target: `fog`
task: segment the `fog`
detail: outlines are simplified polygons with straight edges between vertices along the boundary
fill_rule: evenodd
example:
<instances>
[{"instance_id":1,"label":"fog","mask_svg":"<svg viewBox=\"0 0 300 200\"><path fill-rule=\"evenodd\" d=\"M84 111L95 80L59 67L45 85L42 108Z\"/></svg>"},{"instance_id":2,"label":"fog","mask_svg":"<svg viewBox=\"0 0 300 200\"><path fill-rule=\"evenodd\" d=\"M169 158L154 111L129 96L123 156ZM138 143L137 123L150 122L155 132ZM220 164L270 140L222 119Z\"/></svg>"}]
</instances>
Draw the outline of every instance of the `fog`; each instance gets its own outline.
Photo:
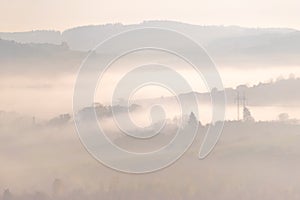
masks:
<instances>
[{"instance_id":1,"label":"fog","mask_svg":"<svg viewBox=\"0 0 300 200\"><path fill-rule=\"evenodd\" d=\"M298 167L299 161L299 125L286 121L262 122L258 123L250 122L226 122L223 134L218 144L210 156L203 160L196 158L207 126L201 126L196 140L190 149L180 160L170 167L155 173L140 175L135 175L120 173L105 167L90 156L81 144L75 130L74 124L70 121L60 124L50 124L46 121L34 122L29 118L16 114L1 113L1 171L0 188L4 190L8 188L12 196L10 199L108 199L124 198L137 199L142 197L148 199L197 199L202 198L225 199L251 199L255 198L272 199L280 199L284 198L299 199ZM131 144L122 137L114 141L124 148L129 146L122 146L122 139L124 144ZM7 200L7 190L2 198ZM134 148L146 148L141 145Z\"/></svg>"},{"instance_id":2,"label":"fog","mask_svg":"<svg viewBox=\"0 0 300 200\"><path fill-rule=\"evenodd\" d=\"M7 111L13 111L27 115L43 119L48 119L54 117L60 113L72 113L72 103L74 84L76 79L75 75L65 75L56 77L28 76L19 75L1 76L0 82L1 94L0 93L1 101L0 110ZM297 93L292 92L298 89L298 81L290 81L286 80L286 86L282 85L278 86L274 85L272 92L268 99L259 97L266 91L263 88L260 93L259 90L251 87L251 84L248 84L249 89L241 89L240 91L246 94L248 105L254 113L254 116L259 120L272 120L276 119L278 114L285 112L289 113L292 117L299 118L298 100ZM146 107L156 103L161 103L161 97L164 97L164 105L169 107L168 117L172 118L177 113L170 110L170 105L178 105L175 98L167 98L174 95L163 89L158 87L150 86L142 89L132 96L132 103L142 104ZM101 82L106 86L96 93L95 102L99 102L105 104L111 104L111 96L118 79L122 73L115 75L105 74L111 79ZM200 120L206 123L209 122L211 105L209 97L203 101L200 97L199 104L199 109L201 112ZM227 119L235 119L236 114L235 101L236 92L228 90L227 97L228 104L227 107ZM192 84L196 82L196 92L205 93L207 90L203 81L194 79L194 75L189 76L189 72L182 72ZM243 73L236 73L237 79L242 79ZM231 77L226 78L226 75L223 75L223 80L235 80ZM244 72L250 78L252 78L250 72ZM264 82L272 84L268 77ZM284 90L285 95L281 96ZM290 76L282 76L287 78ZM233 84L233 88L237 87ZM285 88L289 88L287 91ZM263 111L268 110L268 112Z\"/></svg>"},{"instance_id":3,"label":"fog","mask_svg":"<svg viewBox=\"0 0 300 200\"><path fill-rule=\"evenodd\" d=\"M239 27L207 26L199 26L167 21L155 21L132 25L112 24L96 26L76 27L63 32L43 31L20 33L0 33L0 126L0 192L0 200L59 199L107 199L173 199L299 199L300 193L299 172L300 132L300 96L298 92L300 83L299 52L299 31L291 29L251 29ZM114 49L108 49L107 54L89 50L109 36L131 28L141 28L148 26L172 28L192 37L204 47L218 70L224 86L226 111L225 118L220 121L212 121L213 106L221 106L223 102L218 99L212 104L211 94L219 97L223 94L220 88L208 88L206 82L193 66L170 52L149 50L132 52L111 63L103 75L98 72L104 69L98 62L102 59L114 54ZM78 123L84 122L88 128L87 135L92 134L94 117L109 141L126 151L144 153L162 148L178 135L182 135L183 139L189 138L189 128L199 126L195 141L179 160L172 165L154 173L138 174L121 173L106 166L94 158L78 133ZM77 107L73 97L79 70L85 64L84 60L87 55L94 55L91 64L96 68L85 74L86 84L92 82L91 77L99 75L94 97L88 104ZM198 159L201 145L210 127L216 127L224 121L224 129L219 141L209 156L204 159ZM146 79L150 77L171 81L173 88L157 84L131 88L131 83L122 84L124 79L135 81ZM155 71L157 65L170 67L175 73L185 80L190 87L183 86L179 79L174 78L167 67ZM138 71L137 68L146 64L150 66L149 70ZM102 148L104 154L109 148L101 143L97 148ZM130 135L126 131L141 136L140 140ZM177 49L186 48L183 44L178 46L174 44ZM129 157L119 161L131 162ZM182 109L181 102L185 102L186 109ZM191 54L195 57L194 49L189 49ZM192 106L195 97L197 106ZM158 134L147 138L153 132ZM117 154L113 159L120 159ZM177 153L173 151L169 156Z\"/></svg>"}]
</instances>

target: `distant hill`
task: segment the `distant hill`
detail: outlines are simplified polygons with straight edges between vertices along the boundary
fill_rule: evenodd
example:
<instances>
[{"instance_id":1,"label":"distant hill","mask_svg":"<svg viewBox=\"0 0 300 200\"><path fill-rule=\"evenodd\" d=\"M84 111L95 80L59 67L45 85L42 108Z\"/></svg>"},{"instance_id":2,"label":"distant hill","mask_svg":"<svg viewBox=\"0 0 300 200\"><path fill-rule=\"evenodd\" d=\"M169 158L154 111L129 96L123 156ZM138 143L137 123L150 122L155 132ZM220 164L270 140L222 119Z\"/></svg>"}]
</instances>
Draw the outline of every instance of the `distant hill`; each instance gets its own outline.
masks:
<instances>
[{"instance_id":1,"label":"distant hill","mask_svg":"<svg viewBox=\"0 0 300 200\"><path fill-rule=\"evenodd\" d=\"M46 58L52 55L57 54L55 55L60 54L64 52L68 52L69 50L68 46L64 43L59 45L51 44L45 44L27 43L29 44L18 43L14 41L2 40L0 38L0 58L5 59L5 58L9 59L13 58L14 59L18 59L24 57L28 58L33 57L40 58L38 57L43 56Z\"/></svg>"},{"instance_id":2,"label":"distant hill","mask_svg":"<svg viewBox=\"0 0 300 200\"><path fill-rule=\"evenodd\" d=\"M142 23L129 25L117 24L98 25L77 27L67 30L62 33L55 31L38 31L14 33L0 33L0 37L4 40L12 40L19 43L50 44L54 44L58 45L65 42L72 51L82 51L87 52L109 37L127 30L146 27L160 27L174 30L187 35L200 44L205 47L209 54L215 61L219 65L258 65L263 65L267 66L272 65L300 65L300 31L294 29L274 28L246 28L235 26L208 26L194 25L171 21L147 21ZM183 46L179 48L185 48Z\"/></svg>"},{"instance_id":3,"label":"distant hill","mask_svg":"<svg viewBox=\"0 0 300 200\"><path fill-rule=\"evenodd\" d=\"M63 41L67 42L71 49L86 51L92 49L96 45L110 36L114 35L127 30L140 28L147 27L158 27L162 28L171 29L185 34L206 47L215 44L216 41L221 41L234 38L239 38L243 41L243 39L251 38L253 39L258 38L262 35L269 35L280 36L284 37L299 31L292 29L260 28L244 28L236 26L208 26L194 25L171 21L147 21L139 24L126 25L118 24L111 24L92 26L86 26L78 27L67 30L62 33ZM244 46L242 42L237 46ZM259 39L258 43L262 42ZM252 42L254 41L247 41Z\"/></svg>"},{"instance_id":4,"label":"distant hill","mask_svg":"<svg viewBox=\"0 0 300 200\"><path fill-rule=\"evenodd\" d=\"M43 43L56 44L60 44L62 43L62 39L61 34L59 31L55 31L37 30L39 31L20 32L0 32L0 38L4 40L11 40L15 41L19 43Z\"/></svg>"},{"instance_id":5,"label":"distant hill","mask_svg":"<svg viewBox=\"0 0 300 200\"><path fill-rule=\"evenodd\" d=\"M239 92L241 96L246 96L247 100L247 104L250 106L299 106L300 98L300 94L297 92L299 88L300 82L300 78L289 78L267 83L260 83L251 87L244 85L239 85L236 89L230 88L226 88L225 91L228 104L236 104L235 99L237 95L237 92ZM180 95L179 94L180 98L191 99L193 94L195 94L201 102L210 102L210 93L185 93ZM217 95L221 92L215 91Z\"/></svg>"},{"instance_id":6,"label":"distant hill","mask_svg":"<svg viewBox=\"0 0 300 200\"><path fill-rule=\"evenodd\" d=\"M63 73L73 71L73 73L77 70L86 53L73 51L69 49L68 45L65 42L59 45L51 44L42 44L30 43L26 44L20 43L14 41L0 40L0 72L2 75L6 73L13 73L18 72L18 74L31 73L38 73L47 74L47 72Z\"/></svg>"}]
</instances>

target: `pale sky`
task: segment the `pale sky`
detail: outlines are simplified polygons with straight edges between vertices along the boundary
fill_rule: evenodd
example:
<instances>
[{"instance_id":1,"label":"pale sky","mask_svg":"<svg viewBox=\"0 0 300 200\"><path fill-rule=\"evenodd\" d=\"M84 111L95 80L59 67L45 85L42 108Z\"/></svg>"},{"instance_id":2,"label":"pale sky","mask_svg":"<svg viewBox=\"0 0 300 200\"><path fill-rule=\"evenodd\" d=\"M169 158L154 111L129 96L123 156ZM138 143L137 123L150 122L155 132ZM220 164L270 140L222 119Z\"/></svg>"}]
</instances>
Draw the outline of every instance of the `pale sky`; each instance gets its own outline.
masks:
<instances>
[{"instance_id":1,"label":"pale sky","mask_svg":"<svg viewBox=\"0 0 300 200\"><path fill-rule=\"evenodd\" d=\"M166 0L106 0L108 1L100 0L0 0L0 32L24 31L42 29L53 29L62 31L68 28L85 25L96 24L115 23L120 22L126 24L135 23L139 23L145 20L173 20L195 24L208 25L237 25L249 27L286 27L300 29L300 0L200 0L186 0L182 1Z\"/></svg>"}]
</instances>

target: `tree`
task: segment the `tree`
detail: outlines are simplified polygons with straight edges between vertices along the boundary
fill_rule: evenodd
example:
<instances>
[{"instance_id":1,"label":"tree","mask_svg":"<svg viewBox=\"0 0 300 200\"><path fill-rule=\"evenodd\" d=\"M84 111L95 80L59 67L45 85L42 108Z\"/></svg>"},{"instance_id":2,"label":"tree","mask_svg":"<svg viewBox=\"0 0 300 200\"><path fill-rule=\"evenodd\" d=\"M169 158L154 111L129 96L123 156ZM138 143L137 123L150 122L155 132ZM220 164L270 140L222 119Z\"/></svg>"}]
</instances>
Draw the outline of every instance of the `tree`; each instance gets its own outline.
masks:
<instances>
[{"instance_id":1,"label":"tree","mask_svg":"<svg viewBox=\"0 0 300 200\"><path fill-rule=\"evenodd\" d=\"M53 197L57 198L58 197L62 196L64 192L64 185L62 181L63 180L58 179L55 179L52 185L52 193Z\"/></svg>"},{"instance_id":2,"label":"tree","mask_svg":"<svg viewBox=\"0 0 300 200\"><path fill-rule=\"evenodd\" d=\"M243 120L245 121L247 121L250 122L248 121L253 122L254 120L254 119L251 114L250 110L246 107L244 107L243 114Z\"/></svg>"},{"instance_id":3,"label":"tree","mask_svg":"<svg viewBox=\"0 0 300 200\"><path fill-rule=\"evenodd\" d=\"M191 125L195 125L195 127L198 123L198 121L194 113L192 111L189 116L188 124Z\"/></svg>"},{"instance_id":4,"label":"tree","mask_svg":"<svg viewBox=\"0 0 300 200\"><path fill-rule=\"evenodd\" d=\"M278 115L278 117L279 121L284 122L289 120L289 115L286 113L282 113Z\"/></svg>"},{"instance_id":5,"label":"tree","mask_svg":"<svg viewBox=\"0 0 300 200\"><path fill-rule=\"evenodd\" d=\"M12 195L9 190L10 189L6 189L3 194L3 198L1 199L6 200L11 200L12 199Z\"/></svg>"}]
</instances>

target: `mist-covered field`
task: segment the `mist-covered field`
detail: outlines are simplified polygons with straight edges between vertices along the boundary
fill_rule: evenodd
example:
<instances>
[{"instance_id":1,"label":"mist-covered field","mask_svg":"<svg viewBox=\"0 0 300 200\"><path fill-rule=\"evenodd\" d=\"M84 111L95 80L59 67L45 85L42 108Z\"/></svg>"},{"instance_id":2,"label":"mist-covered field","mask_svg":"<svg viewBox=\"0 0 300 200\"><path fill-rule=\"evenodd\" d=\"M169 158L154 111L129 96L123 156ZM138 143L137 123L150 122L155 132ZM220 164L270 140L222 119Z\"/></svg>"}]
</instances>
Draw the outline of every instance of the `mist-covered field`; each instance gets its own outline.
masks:
<instances>
[{"instance_id":1,"label":"mist-covered field","mask_svg":"<svg viewBox=\"0 0 300 200\"><path fill-rule=\"evenodd\" d=\"M246 28L234 26L201 26L169 21L150 21L132 25L113 24L77 27L62 31L36 31L12 33L0 32L0 200L101 200L133 200L137 199L174 200L225 199L236 200L245 199L296 200L300 199L300 127L300 96L298 92L300 81L300 33L297 29L279 28ZM148 50L132 53L115 61L101 78L94 92L94 98L90 103L74 110L74 101L75 85L79 70L90 50L110 36L134 28L142 29L149 26L159 28L168 28L190 36L207 51L220 75L224 88L208 88L205 79L198 77L197 71L174 55ZM101 163L90 154L78 134L78 122L84 122L89 129L93 125L89 124L95 115L106 134L107 138L116 145L128 151L142 153L156 150L169 143L176 135L178 130L184 137L189 127L199 125L196 138L189 149L172 165L152 173L138 174L123 173L112 169ZM130 101L121 95L113 98L115 88L127 72L150 61L172 66L191 86L188 90L180 85L177 79L170 79L179 93L162 88L157 85L138 87L130 94ZM199 152L207 130L223 122L224 126L220 139L210 154L204 159L199 159ZM225 117L220 121L212 121L213 108L221 107L223 102L219 101L212 102L211 94L219 98L224 91L226 98L225 106L226 110ZM166 79L170 75L167 70L146 70L135 74L136 79L145 79L151 76ZM123 122L123 127L142 137L157 129L159 134L144 140L137 141L122 132L116 118ZM92 65L98 66L98 61L115 53L113 48L104 53L95 51ZM194 96L198 106L181 111L180 101L192 106ZM95 67L93 71L85 75L88 84L91 78L100 68ZM171 42L169 45L178 50L187 47L183 44L177 46ZM109 147L100 144L99 148L105 153ZM155 110L157 105L163 106L164 115L160 115L161 109ZM197 58L193 48L189 50L193 58ZM134 127L126 121L128 116L133 121ZM125 158L119 162L130 162ZM124 43L122 47L126 48L129 43ZM125 89L129 85L120 84Z\"/></svg>"},{"instance_id":2,"label":"mist-covered field","mask_svg":"<svg viewBox=\"0 0 300 200\"><path fill-rule=\"evenodd\" d=\"M13 199L145 199L252 199L258 198L267 199L299 199L299 175L298 170L300 162L299 157L300 148L299 137L300 126L291 122L276 121L272 122L245 122L227 121L221 138L216 147L208 157L202 160L198 160L198 152L206 130L208 126L201 126L196 140L188 151L173 165L155 173L139 175L125 174L109 169L91 157L81 144L75 130L74 124L67 120L59 124L54 124L46 121L34 124L30 121L18 116L11 116L11 120L4 121L5 117L10 114L1 113L1 147L0 188L5 191L2 196L2 200ZM125 136L113 140L121 145L122 140L126 141ZM136 147L141 150L144 146Z\"/></svg>"}]
</instances>

